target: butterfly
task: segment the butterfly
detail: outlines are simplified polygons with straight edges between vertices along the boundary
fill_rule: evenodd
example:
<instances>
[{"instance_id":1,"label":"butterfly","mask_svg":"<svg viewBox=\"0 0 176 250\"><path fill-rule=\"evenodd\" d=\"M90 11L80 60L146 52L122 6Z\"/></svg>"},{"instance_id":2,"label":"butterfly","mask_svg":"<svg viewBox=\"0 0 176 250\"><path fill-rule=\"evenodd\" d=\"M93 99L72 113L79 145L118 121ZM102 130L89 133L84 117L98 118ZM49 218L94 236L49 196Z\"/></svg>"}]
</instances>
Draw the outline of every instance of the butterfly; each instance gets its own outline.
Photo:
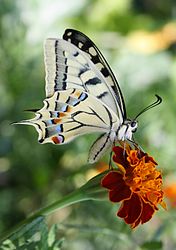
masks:
<instances>
[{"instance_id":1,"label":"butterfly","mask_svg":"<svg viewBox=\"0 0 176 250\"><path fill-rule=\"evenodd\" d=\"M132 137L138 126L137 117L147 110L161 103L162 99L156 94L157 100L144 109L133 119L128 119L124 99L118 83L111 69L103 55L92 41L84 34L76 30L70 29L66 29L62 39L47 39L44 46L44 54L46 75L45 79L46 83L45 87L46 95L43 108L39 110L35 110L35 118L18 122L18 124L22 124L31 125L35 127L38 133L38 141L41 143L65 144L71 141L76 137L85 134L97 132L101 134L91 147L88 159L89 163L93 163L99 160L100 158L114 143L122 141L133 141Z\"/></svg>"}]
</instances>

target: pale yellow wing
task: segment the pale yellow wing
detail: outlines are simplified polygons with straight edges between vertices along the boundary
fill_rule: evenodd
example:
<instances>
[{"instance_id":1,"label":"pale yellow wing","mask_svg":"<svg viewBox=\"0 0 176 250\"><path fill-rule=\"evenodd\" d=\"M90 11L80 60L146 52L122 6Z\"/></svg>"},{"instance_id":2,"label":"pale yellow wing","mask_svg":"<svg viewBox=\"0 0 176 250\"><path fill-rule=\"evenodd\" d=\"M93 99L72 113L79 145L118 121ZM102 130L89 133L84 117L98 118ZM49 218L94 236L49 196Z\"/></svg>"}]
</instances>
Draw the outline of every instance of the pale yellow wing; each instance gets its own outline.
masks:
<instances>
[{"instance_id":1,"label":"pale yellow wing","mask_svg":"<svg viewBox=\"0 0 176 250\"><path fill-rule=\"evenodd\" d=\"M112 110L99 100L95 97L83 91L76 89L69 89L62 91L56 91L53 96L44 100L44 107L36 112L36 116L34 119L26 120L20 122L17 124L22 124L33 125L39 133L38 139L40 143L50 143L61 144L66 143L72 140L79 135L96 132L111 134L110 133L114 133L114 128L117 129L120 125L120 121L116 114Z\"/></svg>"},{"instance_id":2,"label":"pale yellow wing","mask_svg":"<svg viewBox=\"0 0 176 250\"><path fill-rule=\"evenodd\" d=\"M90 56L86 53L71 43L62 39L47 39L45 43L44 50L45 59L46 81L45 89L46 91L46 96L49 97L53 95L56 91L60 90L64 90L72 88L80 89L94 96L105 104L113 110L117 115L121 121L122 124L123 120L123 115L122 109L112 88L105 77L101 72L99 68L92 62Z\"/></svg>"}]
</instances>

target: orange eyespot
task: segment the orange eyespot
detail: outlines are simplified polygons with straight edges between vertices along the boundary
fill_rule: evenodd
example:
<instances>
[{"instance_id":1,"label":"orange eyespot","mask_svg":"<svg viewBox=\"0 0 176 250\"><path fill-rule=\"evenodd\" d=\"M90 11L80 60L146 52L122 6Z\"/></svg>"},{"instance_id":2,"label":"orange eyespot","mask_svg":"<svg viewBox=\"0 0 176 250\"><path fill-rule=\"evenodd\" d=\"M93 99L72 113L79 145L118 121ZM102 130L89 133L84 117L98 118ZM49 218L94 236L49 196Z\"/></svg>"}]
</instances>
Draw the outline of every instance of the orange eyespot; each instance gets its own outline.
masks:
<instances>
[{"instance_id":1,"label":"orange eyespot","mask_svg":"<svg viewBox=\"0 0 176 250\"><path fill-rule=\"evenodd\" d=\"M55 136L50 139L56 144L60 144L61 143L60 139L56 136Z\"/></svg>"}]
</instances>

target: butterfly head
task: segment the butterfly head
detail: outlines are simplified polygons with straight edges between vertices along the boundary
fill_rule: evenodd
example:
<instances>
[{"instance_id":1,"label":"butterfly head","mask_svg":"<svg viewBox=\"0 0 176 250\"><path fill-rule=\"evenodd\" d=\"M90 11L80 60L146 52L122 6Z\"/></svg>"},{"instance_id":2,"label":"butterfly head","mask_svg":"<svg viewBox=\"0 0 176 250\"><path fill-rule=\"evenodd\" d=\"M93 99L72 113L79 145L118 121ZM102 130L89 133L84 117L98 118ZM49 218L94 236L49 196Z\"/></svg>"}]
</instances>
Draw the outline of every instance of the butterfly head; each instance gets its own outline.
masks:
<instances>
[{"instance_id":1,"label":"butterfly head","mask_svg":"<svg viewBox=\"0 0 176 250\"><path fill-rule=\"evenodd\" d=\"M134 120L128 120L125 122L126 128L125 136L125 140L130 140L131 142L133 134L134 133L136 132L138 127L138 123L137 121L133 119Z\"/></svg>"},{"instance_id":2,"label":"butterfly head","mask_svg":"<svg viewBox=\"0 0 176 250\"><path fill-rule=\"evenodd\" d=\"M132 120L129 122L129 126L132 132L132 133L136 132L138 126L138 122L136 120Z\"/></svg>"},{"instance_id":3,"label":"butterfly head","mask_svg":"<svg viewBox=\"0 0 176 250\"><path fill-rule=\"evenodd\" d=\"M117 140L121 141L130 140L132 139L132 136L134 132L136 132L138 125L137 121L135 120L126 119L122 125L120 127L117 132Z\"/></svg>"}]
</instances>

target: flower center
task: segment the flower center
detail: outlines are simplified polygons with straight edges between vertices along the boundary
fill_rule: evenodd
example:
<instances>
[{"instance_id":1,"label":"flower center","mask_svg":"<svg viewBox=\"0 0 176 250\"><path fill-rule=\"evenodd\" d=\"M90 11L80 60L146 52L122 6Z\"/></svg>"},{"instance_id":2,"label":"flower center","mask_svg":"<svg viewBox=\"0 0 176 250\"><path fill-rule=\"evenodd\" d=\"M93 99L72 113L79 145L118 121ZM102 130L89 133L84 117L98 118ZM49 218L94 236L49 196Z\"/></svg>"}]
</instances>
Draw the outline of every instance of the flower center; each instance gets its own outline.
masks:
<instances>
[{"instance_id":1,"label":"flower center","mask_svg":"<svg viewBox=\"0 0 176 250\"><path fill-rule=\"evenodd\" d=\"M141 197L154 201L156 201L158 196L160 196L162 181L160 172L156 170L156 163L151 159L145 155L141 156L139 154L137 150L130 150L132 151L128 152L127 160L129 164L128 168L126 168L126 172L124 176L124 180L126 183L130 188L132 192L140 194Z\"/></svg>"}]
</instances>

